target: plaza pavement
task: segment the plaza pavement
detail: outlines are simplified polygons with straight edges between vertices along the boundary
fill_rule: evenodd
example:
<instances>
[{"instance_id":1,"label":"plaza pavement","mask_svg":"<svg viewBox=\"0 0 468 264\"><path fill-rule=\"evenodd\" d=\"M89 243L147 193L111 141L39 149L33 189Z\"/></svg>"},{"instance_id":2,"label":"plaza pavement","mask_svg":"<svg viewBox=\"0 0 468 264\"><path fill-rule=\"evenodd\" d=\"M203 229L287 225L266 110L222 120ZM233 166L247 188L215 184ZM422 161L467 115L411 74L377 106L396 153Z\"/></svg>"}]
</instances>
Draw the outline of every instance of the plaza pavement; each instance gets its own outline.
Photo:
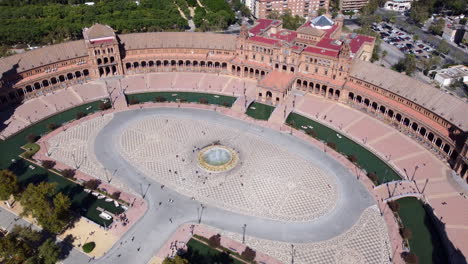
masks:
<instances>
[{"instance_id":1,"label":"plaza pavement","mask_svg":"<svg viewBox=\"0 0 468 264\"><path fill-rule=\"evenodd\" d=\"M298 96L296 103L295 111L341 132L367 148L386 161L404 177L405 169L415 178L413 185L418 185L419 190L424 190L425 199L434 207L435 213L445 224L449 237L457 248L464 252L468 252L466 241L468 234L466 224L467 210L461 210L466 206L467 192L466 183L460 182L456 175L452 177L447 164L439 159L427 150L430 146L415 148L409 147L403 153L399 150L401 146L416 145L420 144L409 137L404 130L400 131L383 123L378 117L370 118L363 112L318 96L307 94L303 96ZM30 109L28 113L21 115L21 110L8 121L9 125L2 133L3 137L13 134L30 124L27 115L34 115L31 119L38 120L48 116L49 112L35 112L36 106L34 102L38 102L39 106L43 104L34 98L32 102L19 107ZM180 87L173 88L169 85L163 85L159 87L154 87L162 80L158 74L136 75L146 77L146 91L170 91ZM101 96L107 96L105 89L96 89L96 87L106 87L100 80L83 85L91 92L102 91ZM220 93L216 89L216 85L208 85L184 90L191 91ZM374 128L379 129L382 125L387 128L385 134L376 137L369 134ZM234 77L242 86L243 82L248 84L248 91L255 91L255 81L250 82ZM178 73L176 80L186 79L185 73ZM238 88L231 86L237 96L242 95ZM135 92L141 92L137 85L131 85L127 89L135 88ZM80 95L84 103L92 97ZM168 80L173 80L175 73L168 73ZM401 190L402 195L408 195L407 190L413 190L409 188ZM225 85L224 91L230 90L231 85ZM353 133L348 130L354 126L361 128L353 128ZM79 93L76 87L72 87L75 93ZM383 212L386 218L388 210ZM191 83L189 79L183 82ZM402 155L397 158L393 155ZM86 90L81 88L80 92ZM121 110L127 108L122 106ZM419 165L418 169L414 168Z\"/></svg>"},{"instance_id":2,"label":"plaza pavement","mask_svg":"<svg viewBox=\"0 0 468 264\"><path fill-rule=\"evenodd\" d=\"M111 170L119 167L117 176L122 178L123 182L131 188L138 190L143 186L151 185L146 194L146 200L150 202L148 211L135 227L122 237L123 245L117 244L99 262L104 263L116 262L121 263L142 263L150 259L154 250L160 248L181 223L197 223L201 203L168 188L161 189L159 184L134 167L120 155L115 140L125 127L133 119L158 114L189 117L193 119L207 119L224 125L237 127L247 133L254 133L295 151L300 155L316 160L323 166L333 168L339 186L340 198L337 206L333 211L313 221L305 222L282 222L239 214L206 205L202 216L202 223L228 231L239 233L244 223L249 227L247 235L268 240L283 241L287 243L309 243L327 240L337 236L350 229L361 217L363 210L374 204L373 199L356 178L345 168L336 161L330 158L319 149L306 144L301 140L267 128L260 127L227 117L215 112L192 109L174 108L156 109L145 109L115 113L111 122L103 128L96 138L95 150L97 158L103 165ZM129 241L129 237L136 237L133 242ZM168 203L168 199L174 199L174 203ZM161 200L163 205L158 206ZM380 255L382 252L373 252Z\"/></svg>"}]
</instances>

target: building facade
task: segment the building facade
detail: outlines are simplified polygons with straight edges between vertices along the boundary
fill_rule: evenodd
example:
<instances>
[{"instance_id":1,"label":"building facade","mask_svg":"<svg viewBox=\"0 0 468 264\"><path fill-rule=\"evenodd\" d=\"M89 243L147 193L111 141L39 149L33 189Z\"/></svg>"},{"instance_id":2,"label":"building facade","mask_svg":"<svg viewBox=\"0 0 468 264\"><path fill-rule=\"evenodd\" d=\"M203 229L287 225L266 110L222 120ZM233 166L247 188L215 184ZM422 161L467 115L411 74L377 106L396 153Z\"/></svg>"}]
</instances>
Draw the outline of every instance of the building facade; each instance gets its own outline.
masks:
<instances>
[{"instance_id":1,"label":"building facade","mask_svg":"<svg viewBox=\"0 0 468 264\"><path fill-rule=\"evenodd\" d=\"M267 18L270 13L274 11L279 12L277 13L282 14L289 10L293 16L297 15L306 18L310 17L313 13L318 11L319 9L328 10L329 6L329 0L249 0L251 1L255 1L255 5L254 10L251 10L256 18L263 19Z\"/></svg>"},{"instance_id":2,"label":"building facade","mask_svg":"<svg viewBox=\"0 0 468 264\"><path fill-rule=\"evenodd\" d=\"M324 15L308 21L296 31L282 29L281 21L261 19L249 31L244 25L239 35L179 32L139 33L116 35L110 27L97 24L83 30L84 39L50 46L0 59L1 84L0 91L0 106L2 107L78 83L111 76L128 75L147 72L170 71L213 72L257 80L256 100L270 104L282 104L292 91L314 94L361 110L388 123L418 139L421 143L430 147L449 162L454 170L466 179L467 175L467 149L468 107L466 102L404 75L368 62L372 54L375 38L353 34L342 35L341 30L344 21L339 17L334 21Z\"/></svg>"},{"instance_id":3,"label":"building facade","mask_svg":"<svg viewBox=\"0 0 468 264\"><path fill-rule=\"evenodd\" d=\"M339 5L340 10L343 11L347 11L360 10L360 9L368 4L368 0L340 0Z\"/></svg>"}]
</instances>

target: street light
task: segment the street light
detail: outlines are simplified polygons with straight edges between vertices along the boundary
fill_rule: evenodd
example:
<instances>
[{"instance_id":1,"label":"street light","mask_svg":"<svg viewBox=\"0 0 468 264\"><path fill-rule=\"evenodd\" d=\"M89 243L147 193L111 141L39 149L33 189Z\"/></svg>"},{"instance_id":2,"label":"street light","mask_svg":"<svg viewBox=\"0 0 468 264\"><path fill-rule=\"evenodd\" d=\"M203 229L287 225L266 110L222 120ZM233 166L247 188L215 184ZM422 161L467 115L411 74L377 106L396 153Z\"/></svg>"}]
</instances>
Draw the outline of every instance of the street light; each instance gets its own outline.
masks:
<instances>
[{"instance_id":1,"label":"street light","mask_svg":"<svg viewBox=\"0 0 468 264\"><path fill-rule=\"evenodd\" d=\"M243 227L243 231L242 244L245 244L245 240L246 226L248 225L244 224Z\"/></svg>"}]
</instances>

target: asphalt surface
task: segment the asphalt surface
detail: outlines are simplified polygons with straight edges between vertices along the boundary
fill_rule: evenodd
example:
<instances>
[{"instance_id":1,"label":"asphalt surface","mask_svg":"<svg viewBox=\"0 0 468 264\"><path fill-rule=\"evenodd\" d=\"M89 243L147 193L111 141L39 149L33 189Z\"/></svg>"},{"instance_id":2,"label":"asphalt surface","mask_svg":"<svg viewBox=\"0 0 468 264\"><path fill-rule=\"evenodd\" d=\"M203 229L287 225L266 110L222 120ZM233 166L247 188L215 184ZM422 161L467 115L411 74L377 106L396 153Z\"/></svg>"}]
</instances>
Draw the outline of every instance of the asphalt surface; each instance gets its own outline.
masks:
<instances>
[{"instance_id":1,"label":"asphalt surface","mask_svg":"<svg viewBox=\"0 0 468 264\"><path fill-rule=\"evenodd\" d=\"M266 239L296 243L316 242L326 240L343 233L355 224L365 208L375 204L370 194L360 182L340 164L326 155L322 150L292 136L227 117L213 111L175 108L151 108L115 113L113 119L96 137L94 149L97 158L105 167L111 170L118 169L117 177L136 192L141 192L149 186L144 199L148 202L148 212L101 258L91 263L147 263L157 250L161 248L178 226L184 223L198 223L201 213L201 223L232 232L242 233L242 225L247 224L247 235ZM170 116L206 120L217 124L244 130L245 132L259 135L296 153L313 163L327 173L336 177L340 195L336 207L324 216L309 222L283 222L243 215L205 204L203 211L199 202L167 188L162 189L157 181L146 176L140 171L129 163L119 154L118 137L131 121L155 115ZM66 263L84 263L70 258ZM168 199L173 199L174 203L168 203Z\"/></svg>"}]
</instances>

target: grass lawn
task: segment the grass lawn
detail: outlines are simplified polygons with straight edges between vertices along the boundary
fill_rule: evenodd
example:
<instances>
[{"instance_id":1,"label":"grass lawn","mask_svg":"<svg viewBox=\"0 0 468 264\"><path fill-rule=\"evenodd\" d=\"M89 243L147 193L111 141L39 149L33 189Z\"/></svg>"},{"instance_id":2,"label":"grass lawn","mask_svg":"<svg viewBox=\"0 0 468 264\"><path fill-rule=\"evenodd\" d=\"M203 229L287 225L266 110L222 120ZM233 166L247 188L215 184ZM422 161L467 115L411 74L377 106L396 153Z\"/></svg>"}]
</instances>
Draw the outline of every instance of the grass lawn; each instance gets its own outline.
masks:
<instances>
[{"instance_id":1,"label":"grass lawn","mask_svg":"<svg viewBox=\"0 0 468 264\"><path fill-rule=\"evenodd\" d=\"M409 241L411 252L415 254L419 257L419 263L449 263L446 255L444 249L434 225L425 210L421 202L417 199L413 197L398 199L400 206L399 215L405 227L409 228L412 232L412 237Z\"/></svg>"},{"instance_id":2,"label":"grass lawn","mask_svg":"<svg viewBox=\"0 0 468 264\"><path fill-rule=\"evenodd\" d=\"M256 102L253 102L248 108L246 112L247 115L256 119L264 120L268 120L273 111L274 111L275 107L268 105Z\"/></svg>"},{"instance_id":3,"label":"grass lawn","mask_svg":"<svg viewBox=\"0 0 468 264\"><path fill-rule=\"evenodd\" d=\"M90 114L98 110L101 100L82 105L57 114L26 128L17 134L5 140L0 141L0 169L8 169L14 172L18 177L19 184L25 187L31 183L36 184L43 181L52 182L57 184L57 190L69 196L72 202L72 208L80 212L85 216L102 225L104 224L104 220L99 217L96 209L98 206L114 213L117 213L124 209L117 208L111 203L107 203L103 200L99 200L95 197L83 191L83 187L56 174L37 166L33 169L29 168L30 163L18 157L24 151L21 147L27 144L26 135L33 134L39 136L43 135L47 133L47 125L53 123L60 125L74 120L77 112L82 112ZM12 163L13 158L17 161ZM105 223L110 225L110 222Z\"/></svg>"},{"instance_id":4,"label":"grass lawn","mask_svg":"<svg viewBox=\"0 0 468 264\"><path fill-rule=\"evenodd\" d=\"M321 124L296 113L291 113L288 117L286 121L290 125L293 121L296 128L303 130L307 127L311 126L313 130L317 133L317 139L322 141L335 143L337 150L347 156L352 155L356 156L358 165L368 172L372 172L376 173L380 183L401 179L395 171L379 158L366 149L345 136ZM340 138L336 135L338 134L342 137Z\"/></svg>"},{"instance_id":5,"label":"grass lawn","mask_svg":"<svg viewBox=\"0 0 468 264\"><path fill-rule=\"evenodd\" d=\"M190 264L209 264L213 263L226 264L243 264L245 263L231 257L227 254L214 249L205 244L202 243L192 238L187 245L189 250L181 257L188 259Z\"/></svg>"},{"instance_id":6,"label":"grass lawn","mask_svg":"<svg viewBox=\"0 0 468 264\"><path fill-rule=\"evenodd\" d=\"M173 92L154 92L146 93L132 94L126 95L127 101L129 102L134 99L141 103L146 102L155 102L157 97L163 97L166 101L171 102L176 102L180 100L190 102L199 103L201 98L207 99L208 104L214 104L229 107L236 101L236 97L221 95L205 93L183 92L179 92L175 91Z\"/></svg>"}]
</instances>

